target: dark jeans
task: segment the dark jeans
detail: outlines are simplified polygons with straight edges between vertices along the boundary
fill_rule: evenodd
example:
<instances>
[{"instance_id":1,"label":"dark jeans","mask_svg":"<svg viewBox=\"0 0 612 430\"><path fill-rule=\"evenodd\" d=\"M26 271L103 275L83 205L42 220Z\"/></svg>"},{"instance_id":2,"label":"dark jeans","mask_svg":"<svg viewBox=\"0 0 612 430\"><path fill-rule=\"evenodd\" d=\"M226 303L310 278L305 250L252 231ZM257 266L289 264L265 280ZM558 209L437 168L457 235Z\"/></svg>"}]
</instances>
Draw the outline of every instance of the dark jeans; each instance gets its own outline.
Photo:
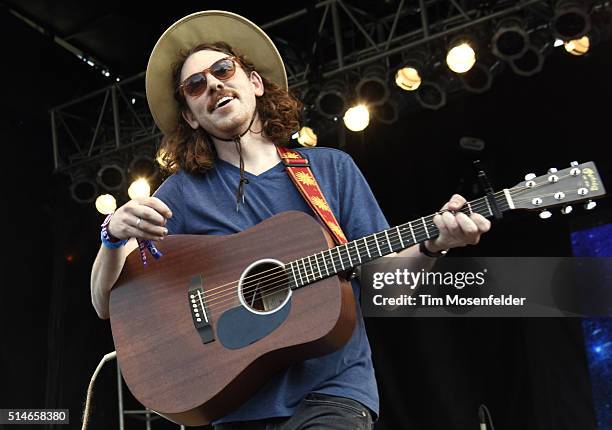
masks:
<instances>
[{"instance_id":1,"label":"dark jeans","mask_svg":"<svg viewBox=\"0 0 612 430\"><path fill-rule=\"evenodd\" d=\"M219 424L214 426L214 430L315 430L319 429L340 430L373 430L372 418L369 409L357 401L347 398L324 395L324 394L311 393L306 396L299 405L294 415L290 417L274 418L262 420Z\"/></svg>"}]
</instances>

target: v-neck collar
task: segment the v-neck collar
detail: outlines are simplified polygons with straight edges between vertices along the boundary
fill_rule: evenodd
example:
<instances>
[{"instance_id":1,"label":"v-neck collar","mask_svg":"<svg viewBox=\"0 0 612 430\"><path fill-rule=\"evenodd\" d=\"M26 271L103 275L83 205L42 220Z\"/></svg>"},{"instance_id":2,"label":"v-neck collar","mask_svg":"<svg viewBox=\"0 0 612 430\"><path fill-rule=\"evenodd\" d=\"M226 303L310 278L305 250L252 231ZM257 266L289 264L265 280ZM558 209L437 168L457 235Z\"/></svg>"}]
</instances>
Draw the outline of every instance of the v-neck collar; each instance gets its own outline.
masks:
<instances>
[{"instance_id":1,"label":"v-neck collar","mask_svg":"<svg viewBox=\"0 0 612 430\"><path fill-rule=\"evenodd\" d=\"M245 176L251 179L261 179L276 173L285 169L282 160L270 168L260 174L256 175L244 169ZM216 163L223 165L225 169L237 172L239 175L240 168L218 157L215 160Z\"/></svg>"}]
</instances>

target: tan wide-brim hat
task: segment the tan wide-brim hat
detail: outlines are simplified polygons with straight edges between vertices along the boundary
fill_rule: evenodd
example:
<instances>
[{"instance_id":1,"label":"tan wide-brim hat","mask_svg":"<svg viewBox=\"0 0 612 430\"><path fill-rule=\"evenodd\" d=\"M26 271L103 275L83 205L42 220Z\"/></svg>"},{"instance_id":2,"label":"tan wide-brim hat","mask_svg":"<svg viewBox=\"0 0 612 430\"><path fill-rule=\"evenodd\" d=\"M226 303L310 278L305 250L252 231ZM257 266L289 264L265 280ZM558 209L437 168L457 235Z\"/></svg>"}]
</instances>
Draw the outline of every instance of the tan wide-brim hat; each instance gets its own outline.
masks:
<instances>
[{"instance_id":1,"label":"tan wide-brim hat","mask_svg":"<svg viewBox=\"0 0 612 430\"><path fill-rule=\"evenodd\" d=\"M239 54L247 57L254 65L258 73L283 88L289 88L285 69L281 56L271 39L257 25L243 17L228 11L210 10L195 13L182 18L169 27L158 40L150 56L146 72L146 94L150 110L159 129L165 134L175 130L179 116L178 104L174 98L175 84L172 79L172 65L178 61L179 52L190 49L203 43L226 42Z\"/></svg>"}]
</instances>

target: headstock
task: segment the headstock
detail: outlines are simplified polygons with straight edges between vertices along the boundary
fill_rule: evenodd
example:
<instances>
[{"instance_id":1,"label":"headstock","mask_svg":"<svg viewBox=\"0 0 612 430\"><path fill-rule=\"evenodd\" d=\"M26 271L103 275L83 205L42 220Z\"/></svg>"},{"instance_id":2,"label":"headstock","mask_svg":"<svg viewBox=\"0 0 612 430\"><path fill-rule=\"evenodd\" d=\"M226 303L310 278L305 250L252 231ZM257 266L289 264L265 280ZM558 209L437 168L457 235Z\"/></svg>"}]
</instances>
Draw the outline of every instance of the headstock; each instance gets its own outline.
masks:
<instances>
[{"instance_id":1,"label":"headstock","mask_svg":"<svg viewBox=\"0 0 612 430\"><path fill-rule=\"evenodd\" d=\"M562 170L552 169L545 175L536 177L532 174L527 175L525 180L508 190L515 209L540 210L542 218L548 218L551 214L544 209L563 205L562 213L567 214L571 212L571 204L586 201L589 209L595 206L592 199L604 196L606 193L601 179L593 162L579 164L573 161L570 167Z\"/></svg>"}]
</instances>

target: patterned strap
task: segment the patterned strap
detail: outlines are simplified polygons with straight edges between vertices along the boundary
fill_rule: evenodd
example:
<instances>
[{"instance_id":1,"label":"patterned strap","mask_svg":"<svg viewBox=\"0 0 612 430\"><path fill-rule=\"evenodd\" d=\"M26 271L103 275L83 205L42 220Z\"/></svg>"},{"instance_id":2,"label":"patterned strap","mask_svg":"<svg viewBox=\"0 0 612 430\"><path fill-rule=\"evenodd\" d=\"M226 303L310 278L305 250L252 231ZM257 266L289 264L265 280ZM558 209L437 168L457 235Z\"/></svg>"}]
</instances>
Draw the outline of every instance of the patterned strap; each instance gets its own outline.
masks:
<instances>
[{"instance_id":1,"label":"patterned strap","mask_svg":"<svg viewBox=\"0 0 612 430\"><path fill-rule=\"evenodd\" d=\"M337 245L346 244L347 240L344 234L328 204L315 178L310 169L308 160L304 158L297 152L283 147L277 146L278 153L282 160L291 179L313 211L328 228Z\"/></svg>"}]
</instances>

